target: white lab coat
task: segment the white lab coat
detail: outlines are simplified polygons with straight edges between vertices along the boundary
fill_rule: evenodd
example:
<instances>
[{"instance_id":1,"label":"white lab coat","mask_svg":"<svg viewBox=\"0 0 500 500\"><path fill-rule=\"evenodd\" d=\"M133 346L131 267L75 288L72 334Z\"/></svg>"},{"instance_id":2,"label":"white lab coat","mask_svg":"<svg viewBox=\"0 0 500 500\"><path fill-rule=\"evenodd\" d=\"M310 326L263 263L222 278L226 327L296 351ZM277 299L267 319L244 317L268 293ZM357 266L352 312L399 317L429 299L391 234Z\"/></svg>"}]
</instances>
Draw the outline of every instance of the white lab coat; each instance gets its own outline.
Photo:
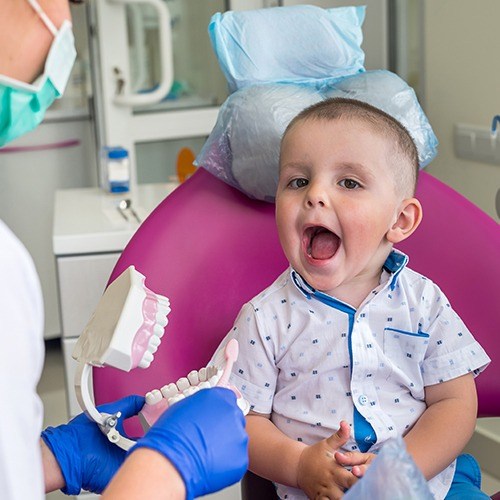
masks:
<instances>
[{"instance_id":1,"label":"white lab coat","mask_svg":"<svg viewBox=\"0 0 500 500\"><path fill-rule=\"evenodd\" d=\"M43 333L43 305L40 285L32 259L25 248L4 223L0 221L0 499L5 500L35 500L44 498L43 477L39 438L43 422L43 410L41 401L36 391L43 365L44 352Z\"/></svg>"}]
</instances>

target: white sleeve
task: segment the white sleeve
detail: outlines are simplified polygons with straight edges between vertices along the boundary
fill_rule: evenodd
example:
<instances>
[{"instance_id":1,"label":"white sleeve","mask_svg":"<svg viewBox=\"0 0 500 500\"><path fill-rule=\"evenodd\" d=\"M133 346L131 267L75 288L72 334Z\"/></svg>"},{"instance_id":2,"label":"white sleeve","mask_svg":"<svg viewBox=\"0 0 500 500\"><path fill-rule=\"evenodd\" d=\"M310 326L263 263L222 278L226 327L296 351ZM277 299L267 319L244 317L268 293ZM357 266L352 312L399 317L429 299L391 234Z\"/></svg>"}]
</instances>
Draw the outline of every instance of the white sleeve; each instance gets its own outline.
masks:
<instances>
[{"instance_id":1,"label":"white sleeve","mask_svg":"<svg viewBox=\"0 0 500 500\"><path fill-rule=\"evenodd\" d=\"M250 404L251 410L263 414L271 414L272 406L278 375L278 369L275 363L275 340L272 336L268 335L264 325L265 321L261 321L252 303L246 303L241 310L232 329L221 343L213 357L211 363L218 365L222 364L224 347L231 338L237 338L239 345L239 356L233 367L230 379L231 383L240 390L243 396Z\"/></svg>"},{"instance_id":2,"label":"white sleeve","mask_svg":"<svg viewBox=\"0 0 500 500\"><path fill-rule=\"evenodd\" d=\"M43 475L39 439L43 421L43 410L41 401L37 394L36 390L43 366L44 349L43 336L43 305L40 285L33 262L25 248L7 227L0 220L0 406L0 498L12 500L40 499L44 497Z\"/></svg>"},{"instance_id":3,"label":"white sleeve","mask_svg":"<svg viewBox=\"0 0 500 500\"><path fill-rule=\"evenodd\" d=\"M429 344L422 366L422 372L425 386L437 384L459 377L468 373L472 373L476 376L485 369L491 360L482 347L475 339L463 321L453 309L444 293L434 284L430 280L424 294L430 304L422 320L424 331L429 334Z\"/></svg>"}]
</instances>

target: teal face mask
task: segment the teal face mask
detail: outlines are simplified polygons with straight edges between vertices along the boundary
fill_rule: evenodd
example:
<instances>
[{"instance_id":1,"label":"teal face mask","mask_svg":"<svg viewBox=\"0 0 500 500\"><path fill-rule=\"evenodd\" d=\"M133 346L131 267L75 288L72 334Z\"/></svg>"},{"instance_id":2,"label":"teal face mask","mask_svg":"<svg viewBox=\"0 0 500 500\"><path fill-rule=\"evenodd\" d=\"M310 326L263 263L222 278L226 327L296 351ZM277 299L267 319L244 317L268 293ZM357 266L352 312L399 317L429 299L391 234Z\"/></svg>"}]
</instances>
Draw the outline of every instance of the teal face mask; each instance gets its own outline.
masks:
<instances>
[{"instance_id":1,"label":"teal face mask","mask_svg":"<svg viewBox=\"0 0 500 500\"><path fill-rule=\"evenodd\" d=\"M32 84L27 84L0 74L0 147L12 140L35 128L42 120L46 111L56 98L60 98L64 92L73 65L76 57L76 53L72 25L66 20L58 31L41 9L35 0L28 0L47 27L55 37L46 60L43 74Z\"/></svg>"}]
</instances>

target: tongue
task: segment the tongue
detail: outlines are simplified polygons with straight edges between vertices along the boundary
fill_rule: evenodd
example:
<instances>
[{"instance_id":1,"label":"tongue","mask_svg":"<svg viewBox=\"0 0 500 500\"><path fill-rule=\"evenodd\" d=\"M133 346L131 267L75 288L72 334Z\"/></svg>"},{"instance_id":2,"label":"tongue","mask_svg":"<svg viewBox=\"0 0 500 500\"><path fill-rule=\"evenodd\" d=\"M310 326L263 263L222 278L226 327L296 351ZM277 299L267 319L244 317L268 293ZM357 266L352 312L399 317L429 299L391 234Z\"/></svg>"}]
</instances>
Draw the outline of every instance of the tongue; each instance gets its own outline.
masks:
<instances>
[{"instance_id":1,"label":"tongue","mask_svg":"<svg viewBox=\"0 0 500 500\"><path fill-rule=\"evenodd\" d=\"M338 248L338 239L333 233L329 232L320 232L312 239L311 246L311 254L314 259L325 260L331 258L336 252Z\"/></svg>"}]
</instances>

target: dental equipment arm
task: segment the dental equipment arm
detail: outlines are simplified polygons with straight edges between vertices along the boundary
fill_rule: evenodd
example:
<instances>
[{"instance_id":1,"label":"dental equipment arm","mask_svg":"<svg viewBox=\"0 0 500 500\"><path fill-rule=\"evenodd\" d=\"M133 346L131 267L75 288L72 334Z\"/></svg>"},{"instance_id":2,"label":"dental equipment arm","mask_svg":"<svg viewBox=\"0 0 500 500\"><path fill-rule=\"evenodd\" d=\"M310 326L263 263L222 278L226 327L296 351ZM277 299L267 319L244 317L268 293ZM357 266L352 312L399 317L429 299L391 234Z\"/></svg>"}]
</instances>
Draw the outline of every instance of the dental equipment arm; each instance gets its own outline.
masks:
<instances>
[{"instance_id":1,"label":"dental equipment arm","mask_svg":"<svg viewBox=\"0 0 500 500\"><path fill-rule=\"evenodd\" d=\"M111 366L127 372L137 367L146 368L150 366L159 345L168 321L167 316L170 311L169 300L165 297L154 293L145 286L145 277L131 265L114 281L106 289L92 317L78 340L73 353L73 358L79 362L75 377L75 391L80 406L90 419L96 422L108 439L124 450L130 449L135 443L120 433L117 425L121 415L120 411L113 413L101 412L96 409L90 391L90 378L92 367Z\"/></svg>"}]
</instances>

